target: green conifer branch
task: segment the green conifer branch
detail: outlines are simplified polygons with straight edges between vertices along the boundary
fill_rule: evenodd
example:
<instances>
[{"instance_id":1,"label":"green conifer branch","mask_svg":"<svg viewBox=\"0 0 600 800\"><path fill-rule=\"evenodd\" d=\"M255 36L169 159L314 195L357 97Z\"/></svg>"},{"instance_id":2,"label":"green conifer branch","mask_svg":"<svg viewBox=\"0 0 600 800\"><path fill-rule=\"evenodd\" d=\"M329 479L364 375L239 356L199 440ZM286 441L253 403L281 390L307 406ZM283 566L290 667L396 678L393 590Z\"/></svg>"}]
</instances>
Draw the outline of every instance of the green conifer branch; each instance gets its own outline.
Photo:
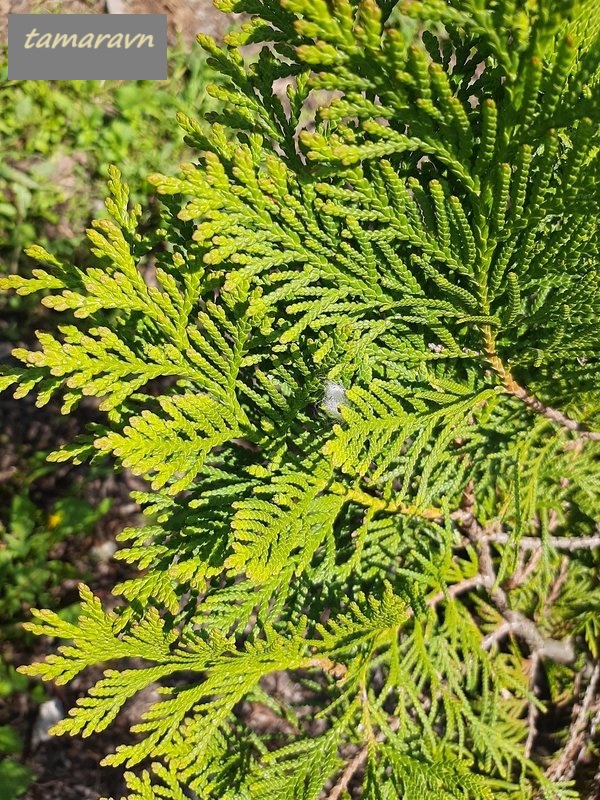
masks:
<instances>
[{"instance_id":1,"label":"green conifer branch","mask_svg":"<svg viewBox=\"0 0 600 800\"><path fill-rule=\"evenodd\" d=\"M598 364L600 115L599 30L593 0L423 0L395 3L370 0L218 0L221 10L250 15L224 46L199 36L221 78L211 91L222 107L207 123L182 114L178 120L198 156L175 176L150 176L163 202L159 226L147 233L116 167L109 175L108 219L94 224L88 236L96 264L76 269L36 246L28 252L40 264L31 275L0 278L2 288L23 294L44 291L43 303L67 322L38 336L39 348L16 350L0 386L43 403L60 394L66 414L87 394L98 398L107 421L51 457L57 461L109 454L151 483L137 498L152 521L145 529L123 531L120 558L142 570L114 588L121 605L108 614L86 589L77 625L40 611L32 629L70 642L27 673L64 682L91 665L115 661L59 728L86 735L109 723L127 700L155 681L164 693L134 729L139 736L106 759L126 765L130 800L202 798L209 800L429 797L575 800L564 766L583 736L579 715L570 732L553 731L558 750L554 768L539 744L539 711L545 703L575 702L574 676L597 668L600 600L594 564L600 503L597 462L600 421ZM278 720L277 732L254 731L239 709L244 702L266 704ZM302 704L280 698L267 684L281 670L306 688ZM247 64L239 48L252 42L265 45L255 61ZM156 263L152 283L144 277L151 257ZM538 697L543 673L548 696ZM288 82L285 98L274 88Z\"/></svg>"}]
</instances>

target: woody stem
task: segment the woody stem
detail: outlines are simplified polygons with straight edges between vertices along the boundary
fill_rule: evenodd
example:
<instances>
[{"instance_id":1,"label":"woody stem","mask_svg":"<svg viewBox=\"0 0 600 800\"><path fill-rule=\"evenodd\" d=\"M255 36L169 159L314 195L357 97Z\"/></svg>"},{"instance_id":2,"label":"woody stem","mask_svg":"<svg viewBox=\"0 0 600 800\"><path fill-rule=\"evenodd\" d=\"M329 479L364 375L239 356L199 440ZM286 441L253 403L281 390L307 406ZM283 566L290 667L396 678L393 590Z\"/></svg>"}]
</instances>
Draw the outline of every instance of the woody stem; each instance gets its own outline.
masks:
<instances>
[{"instance_id":1,"label":"woody stem","mask_svg":"<svg viewBox=\"0 0 600 800\"><path fill-rule=\"evenodd\" d=\"M518 398L533 411L545 417L564 428L577 434L578 438L588 440L600 441L600 432L590 431L581 423L571 418L559 410L546 405L528 391L516 381L510 370L499 357L496 348L496 343L490 326L484 326L483 333L486 357L489 364L502 381L506 392Z\"/></svg>"}]
</instances>

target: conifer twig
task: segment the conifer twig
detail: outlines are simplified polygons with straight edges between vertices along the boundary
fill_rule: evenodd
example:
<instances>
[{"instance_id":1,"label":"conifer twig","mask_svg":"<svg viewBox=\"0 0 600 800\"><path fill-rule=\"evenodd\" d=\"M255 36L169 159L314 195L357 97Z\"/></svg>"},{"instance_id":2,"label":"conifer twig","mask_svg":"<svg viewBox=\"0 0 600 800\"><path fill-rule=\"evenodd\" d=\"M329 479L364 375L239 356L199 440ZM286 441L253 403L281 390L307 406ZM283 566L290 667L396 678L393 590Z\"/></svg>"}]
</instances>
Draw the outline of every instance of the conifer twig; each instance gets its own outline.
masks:
<instances>
[{"instance_id":1,"label":"conifer twig","mask_svg":"<svg viewBox=\"0 0 600 800\"><path fill-rule=\"evenodd\" d=\"M544 615L557 599L568 574L568 557L563 557L559 572L543 605L541 614ZM538 732L537 727L537 721L539 714L538 704L530 700L527 720L528 730L528 734L524 750L525 756L529 758L531 754L535 741ZM531 654L530 667L529 689L535 697L537 693L538 687L536 681L540 665L540 656L539 652L535 651ZM541 549L536 549L535 554L541 554Z\"/></svg>"},{"instance_id":2,"label":"conifer twig","mask_svg":"<svg viewBox=\"0 0 600 800\"><path fill-rule=\"evenodd\" d=\"M511 372L505 365L498 355L494 336L489 326L484 326L483 333L486 354L488 362L502 381L507 392L521 400L532 410L564 428L576 434L578 439L600 441L600 432L590 431L580 422L571 418L559 410L546 405L528 391L516 381Z\"/></svg>"},{"instance_id":3,"label":"conifer twig","mask_svg":"<svg viewBox=\"0 0 600 800\"><path fill-rule=\"evenodd\" d=\"M326 800L338 800L341 796L354 776L363 766L368 756L369 744L364 744L347 764L338 781L327 796ZM399 722L396 718L389 721L389 726L392 731L396 731L399 726ZM385 735L380 731L375 738L376 741L381 742L385 740Z\"/></svg>"},{"instance_id":4,"label":"conifer twig","mask_svg":"<svg viewBox=\"0 0 600 800\"><path fill-rule=\"evenodd\" d=\"M330 489L334 494L343 495L347 501L371 508L377 511L384 511L388 513L397 513L409 516L413 516L435 521L443 519L443 513L441 509L436 507L421 508L417 506L391 500L386 500L369 494L361 489L355 488L350 489L340 483L335 483L330 486Z\"/></svg>"},{"instance_id":5,"label":"conifer twig","mask_svg":"<svg viewBox=\"0 0 600 800\"><path fill-rule=\"evenodd\" d=\"M434 607L440 602L449 597L454 598L471 590L482 586L484 582L483 577L479 574L470 578L466 578L459 582L450 586L444 591L440 591L427 600L426 603L429 607Z\"/></svg>"},{"instance_id":6,"label":"conifer twig","mask_svg":"<svg viewBox=\"0 0 600 800\"><path fill-rule=\"evenodd\" d=\"M343 494L348 501L379 511L395 514L395 513L422 518L434 522L441 522L444 518L444 513L441 509L434 506L423 508L408 504L396 502L392 500L387 501L359 489L348 489L341 484L334 484L329 488L336 494ZM519 548L527 550L540 550L545 542L557 550L573 551L584 549L594 549L600 546L600 531L594 535L580 537L552 536L548 537L544 540L531 536L524 536L519 539ZM490 533L483 533L485 539L492 544L507 544L510 540L510 534L497 530ZM469 524L470 513L464 509L458 509L450 513L450 519L459 524Z\"/></svg>"},{"instance_id":7,"label":"conifer twig","mask_svg":"<svg viewBox=\"0 0 600 800\"><path fill-rule=\"evenodd\" d=\"M477 550L482 583L493 603L506 621L498 630L483 641L489 646L508 632L518 636L526 642L532 652L562 664L571 664L575 657L574 649L570 641L562 641L543 637L534 622L521 613L510 608L507 592L498 585L489 542L484 531L468 507L462 518L462 527Z\"/></svg>"},{"instance_id":8,"label":"conifer twig","mask_svg":"<svg viewBox=\"0 0 600 800\"><path fill-rule=\"evenodd\" d=\"M521 400L531 409L572 432L577 434L578 438L586 440L600 441L600 432L590 431L578 421L571 418L562 412L549 406L544 405L539 399L530 394L511 377L509 382L505 384L507 391Z\"/></svg>"},{"instance_id":9,"label":"conifer twig","mask_svg":"<svg viewBox=\"0 0 600 800\"><path fill-rule=\"evenodd\" d=\"M334 494L343 494L348 501L379 511L416 517L434 522L444 521L444 513L441 509L434 506L422 508L409 504L401 503L376 497L360 489L348 489L341 484L335 483L330 487ZM557 550L573 551L584 549L594 549L600 546L600 531L594 535L580 537L552 536L548 537L544 540L531 536L520 537L518 547L525 550L540 550L545 542ZM510 534L497 530L489 533L484 531L482 535L489 543L506 544L510 541ZM466 525L470 524L470 513L463 508L450 513L450 519L459 524Z\"/></svg>"},{"instance_id":10,"label":"conifer twig","mask_svg":"<svg viewBox=\"0 0 600 800\"><path fill-rule=\"evenodd\" d=\"M353 757L347 764L339 780L328 795L326 800L339 800L354 775L361 769L368 757L368 745L364 745Z\"/></svg>"},{"instance_id":11,"label":"conifer twig","mask_svg":"<svg viewBox=\"0 0 600 800\"><path fill-rule=\"evenodd\" d=\"M571 552L576 550L589 549L594 549L600 547L600 533L595 535L582 537L548 537L545 541L557 550L563 550ZM537 550L541 549L544 543L542 539L534 537L522 537L519 541L519 547L528 550ZM492 543L504 544L508 543L510 539L510 535L504 532L498 532L487 536L488 541Z\"/></svg>"},{"instance_id":12,"label":"conifer twig","mask_svg":"<svg viewBox=\"0 0 600 800\"><path fill-rule=\"evenodd\" d=\"M542 612L542 616L545 615L546 611L554 604L560 595L560 594L568 576L569 562L569 558L563 555L560 565L558 573L552 584L551 589L543 604Z\"/></svg>"},{"instance_id":13,"label":"conifer twig","mask_svg":"<svg viewBox=\"0 0 600 800\"><path fill-rule=\"evenodd\" d=\"M537 733L537 720L539 713L538 705L534 702L530 700L529 705L527 724L528 724L528 734L524 750L525 757L529 758L531 754ZM530 673L529 686L532 693L535 697L536 691L536 680L539 667L540 657L538 653L534 652L531 657L530 666Z\"/></svg>"},{"instance_id":14,"label":"conifer twig","mask_svg":"<svg viewBox=\"0 0 600 800\"><path fill-rule=\"evenodd\" d=\"M479 575L460 582L429 599L428 604L433 607L447 596L454 597L471 589L483 586L505 621L498 629L483 639L482 648L488 649L505 635L513 634L523 639L537 657L546 657L560 664L571 664L575 657L574 649L570 641L562 641L544 637L540 632L535 623L523 614L510 608L507 592L498 585L490 547L492 542L507 543L510 536L501 532L489 534L482 527L472 513L472 487L466 487L464 507L449 514L451 519L461 526L478 551L480 570ZM418 516L434 521L443 519L443 510L435 508L421 509L380 499L360 490L345 490L346 497L357 503L379 510ZM554 537L549 541L559 549L575 550L600 545L600 535L578 539L572 539L568 537ZM541 549L542 541L533 537L523 537L519 545L535 551ZM336 484L331 489L340 494L344 487Z\"/></svg>"},{"instance_id":15,"label":"conifer twig","mask_svg":"<svg viewBox=\"0 0 600 800\"><path fill-rule=\"evenodd\" d=\"M588 717L596 699L596 694L600 684L600 664L597 663L594 667L587 689L580 705L571 723L569 738L558 759L552 763L546 772L546 777L552 780L567 780L572 777L585 744L586 732L588 725Z\"/></svg>"}]
</instances>

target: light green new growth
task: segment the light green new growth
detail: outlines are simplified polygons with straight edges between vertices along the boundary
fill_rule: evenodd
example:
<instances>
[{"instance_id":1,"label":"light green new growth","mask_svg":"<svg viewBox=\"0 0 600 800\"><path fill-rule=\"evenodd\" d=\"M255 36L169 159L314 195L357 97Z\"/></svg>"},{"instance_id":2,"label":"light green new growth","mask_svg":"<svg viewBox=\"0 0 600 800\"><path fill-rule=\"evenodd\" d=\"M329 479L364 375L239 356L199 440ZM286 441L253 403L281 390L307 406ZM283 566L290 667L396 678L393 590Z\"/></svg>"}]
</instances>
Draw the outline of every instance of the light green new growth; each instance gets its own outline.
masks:
<instances>
[{"instance_id":1,"label":"light green new growth","mask_svg":"<svg viewBox=\"0 0 600 800\"><path fill-rule=\"evenodd\" d=\"M85 396L99 397L107 424L52 456L56 460L105 454L149 481L152 490L135 496L150 516L148 528L124 531L118 557L139 566L141 573L114 588L123 605L108 614L84 588L82 616L74 626L43 610L29 629L67 640L58 653L24 672L65 683L89 665L111 662L101 679L55 731L88 735L109 725L127 700L149 685L160 684L161 697L132 729L140 736L104 760L142 769L127 773L130 800L278 800L553 799L584 797L570 782L573 744L569 730L553 732L554 759L537 745L544 704L577 700L575 675L597 675L599 595L595 527L600 511L600 324L600 14L591 0L331 0L217 0L221 10L252 15L221 49L207 35L198 37L222 79L211 91L223 106L208 125L181 115L188 142L198 148L198 163L182 165L180 177L150 176L164 202L161 228L143 235L118 169L111 170L107 206L113 219L97 222L88 234L97 266L75 269L35 246L29 254L43 265L30 278L2 277L0 285L24 294L46 289L42 303L70 319L57 333L39 333L39 349L13 351L22 364L0 378L18 397L36 391L40 406L59 392L66 414ZM262 732L240 713L242 702L266 709L279 723ZM273 691L272 674L287 670L300 687L300 700ZM254 63L244 63L240 46L268 42Z\"/></svg>"}]
</instances>

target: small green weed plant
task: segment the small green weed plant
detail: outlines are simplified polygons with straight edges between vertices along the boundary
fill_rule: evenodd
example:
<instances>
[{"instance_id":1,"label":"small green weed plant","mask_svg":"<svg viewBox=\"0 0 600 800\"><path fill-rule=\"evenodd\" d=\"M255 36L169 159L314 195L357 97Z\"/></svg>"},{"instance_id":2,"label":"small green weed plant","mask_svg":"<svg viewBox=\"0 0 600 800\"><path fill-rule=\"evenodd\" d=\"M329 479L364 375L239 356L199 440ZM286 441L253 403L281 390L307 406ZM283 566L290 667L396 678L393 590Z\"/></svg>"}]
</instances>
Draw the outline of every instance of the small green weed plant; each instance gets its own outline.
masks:
<instances>
[{"instance_id":1,"label":"small green weed plant","mask_svg":"<svg viewBox=\"0 0 600 800\"><path fill-rule=\"evenodd\" d=\"M144 81L8 81L6 52L0 52L0 137L2 157L0 161L0 274L31 275L31 263L23 251L32 241L52 247L57 256L71 262L80 263L85 260L84 233L92 218L103 209L107 167L117 162L128 176L132 199L148 207L149 187L146 179L149 170L170 170L190 153L178 137L170 135L172 116L193 104L198 109L208 109L211 102L205 91L210 71L201 52L190 54L181 46L169 52L169 80L164 82ZM3 299L7 339L21 341L36 307L18 296Z\"/></svg>"},{"instance_id":2,"label":"small green weed plant","mask_svg":"<svg viewBox=\"0 0 600 800\"><path fill-rule=\"evenodd\" d=\"M102 500L95 509L84 501L74 496L68 496L57 500L47 516L31 501L26 493L17 493L12 496L6 519L0 518L0 626L5 628L22 622L32 605L51 605L56 592L65 578L73 578L76 574L72 564L53 555L53 550L68 537L88 533L107 511L110 504L108 499Z\"/></svg>"},{"instance_id":3,"label":"small green weed plant","mask_svg":"<svg viewBox=\"0 0 600 800\"><path fill-rule=\"evenodd\" d=\"M33 776L33 772L17 759L22 750L22 741L13 727L9 725L0 725L0 786L6 800L15 800L23 795L31 783ZM0 672L3 666L0 665ZM2 694L0 689L0 699Z\"/></svg>"}]
</instances>

